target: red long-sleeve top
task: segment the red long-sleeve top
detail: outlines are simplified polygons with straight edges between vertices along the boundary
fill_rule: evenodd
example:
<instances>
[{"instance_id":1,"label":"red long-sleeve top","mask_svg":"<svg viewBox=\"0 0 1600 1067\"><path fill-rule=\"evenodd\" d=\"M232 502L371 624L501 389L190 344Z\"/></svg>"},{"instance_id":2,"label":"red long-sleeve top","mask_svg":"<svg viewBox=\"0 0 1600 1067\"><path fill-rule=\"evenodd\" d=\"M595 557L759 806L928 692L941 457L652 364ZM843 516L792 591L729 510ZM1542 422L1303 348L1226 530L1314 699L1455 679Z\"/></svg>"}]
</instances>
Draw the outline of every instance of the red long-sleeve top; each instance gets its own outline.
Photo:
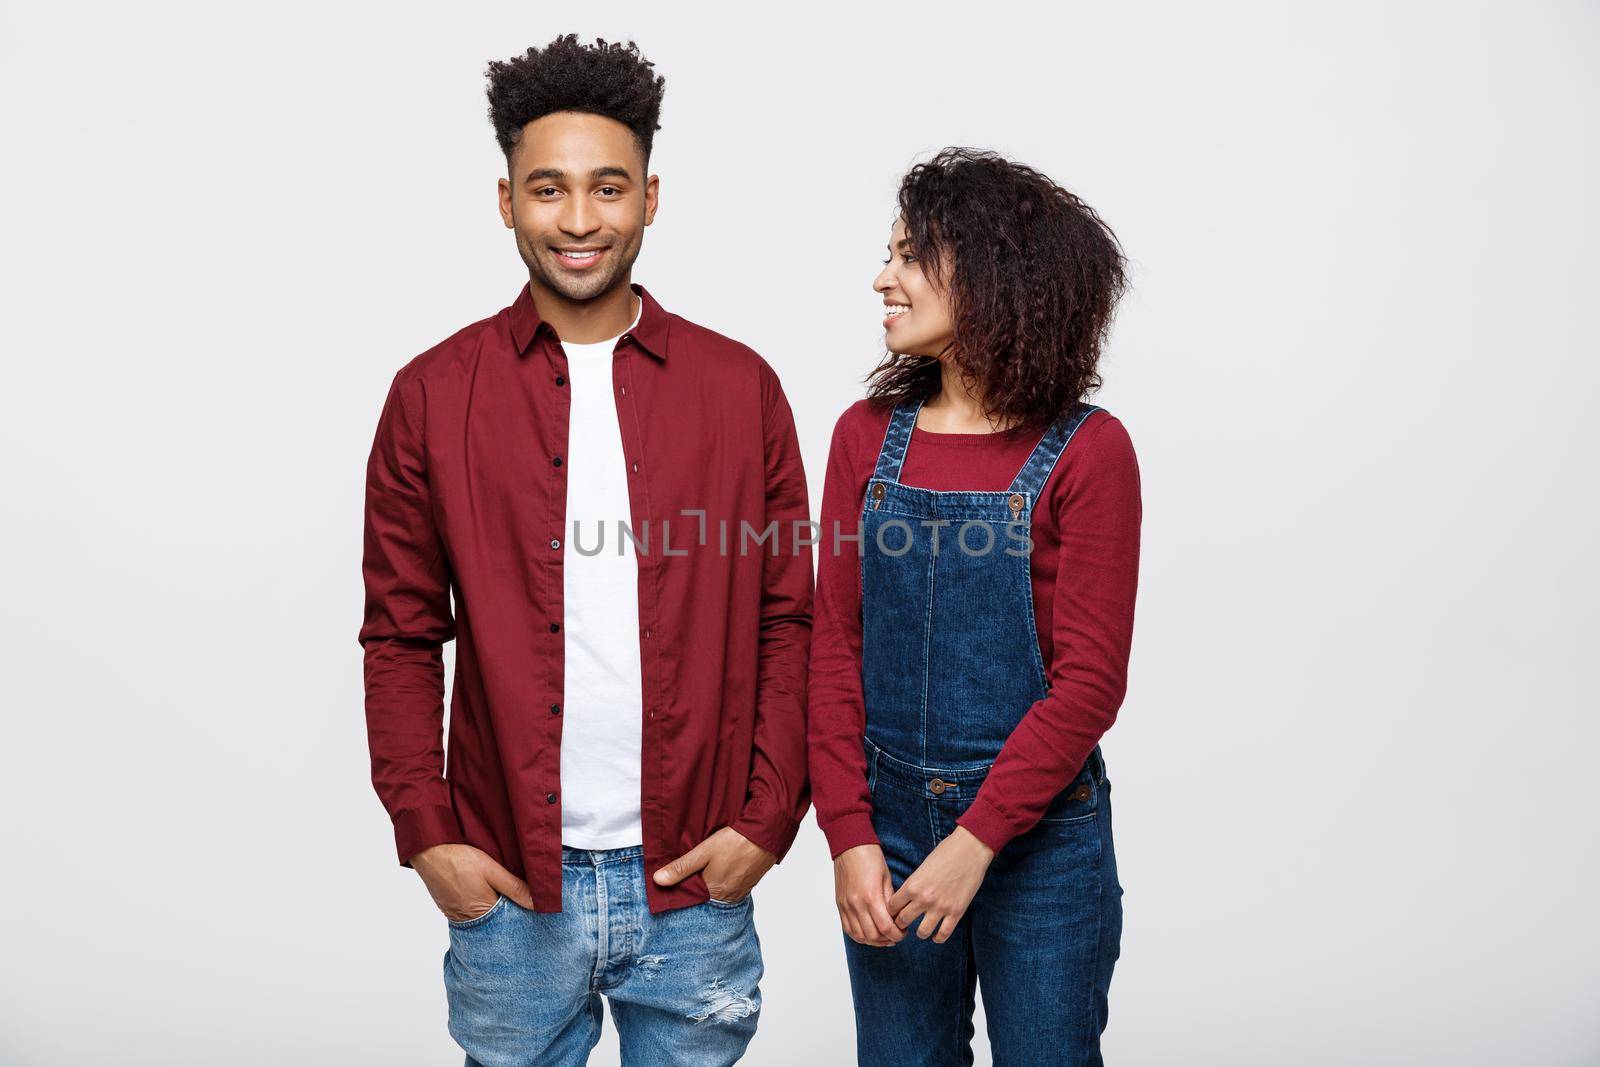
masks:
<instances>
[{"instance_id":1,"label":"red long-sleeve top","mask_svg":"<svg viewBox=\"0 0 1600 1067\"><path fill-rule=\"evenodd\" d=\"M1032 514L1030 565L1038 640L1051 679L1049 693L1030 707L1007 740L972 805L957 821L996 851L1038 822L1055 795L1071 781L1115 718L1124 696L1136 594L1141 514L1139 470L1131 441L1121 421L1100 410L1085 421L1062 454ZM862 399L845 411L834 428L822 499L819 563L809 681L808 745L813 804L833 857L857 845L875 843L862 738L864 729L860 557L856 541L835 543L830 531L857 532L864 495L887 429L890 410ZM899 479L906 485L941 491L1005 491L1041 437L1043 432L978 434L937 433L914 429Z\"/></svg>"}]
</instances>

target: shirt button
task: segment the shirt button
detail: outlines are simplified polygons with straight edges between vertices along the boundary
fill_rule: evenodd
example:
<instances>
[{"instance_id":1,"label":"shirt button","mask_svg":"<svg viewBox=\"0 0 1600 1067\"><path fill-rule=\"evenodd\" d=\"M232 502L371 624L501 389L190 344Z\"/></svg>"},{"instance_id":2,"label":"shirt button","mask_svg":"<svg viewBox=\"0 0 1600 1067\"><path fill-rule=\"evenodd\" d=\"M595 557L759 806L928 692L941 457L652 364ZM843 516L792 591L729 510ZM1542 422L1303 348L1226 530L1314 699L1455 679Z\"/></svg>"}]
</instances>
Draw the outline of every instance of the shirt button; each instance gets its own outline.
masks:
<instances>
[{"instance_id":1,"label":"shirt button","mask_svg":"<svg viewBox=\"0 0 1600 1067\"><path fill-rule=\"evenodd\" d=\"M553 715L559 715L561 712L561 708L560 704L550 704L550 713Z\"/></svg>"},{"instance_id":2,"label":"shirt button","mask_svg":"<svg viewBox=\"0 0 1600 1067\"><path fill-rule=\"evenodd\" d=\"M549 627L551 633L559 632L560 628L560 624L552 622Z\"/></svg>"},{"instance_id":3,"label":"shirt button","mask_svg":"<svg viewBox=\"0 0 1600 1067\"><path fill-rule=\"evenodd\" d=\"M637 473L639 469L637 462L632 463L632 471Z\"/></svg>"},{"instance_id":4,"label":"shirt button","mask_svg":"<svg viewBox=\"0 0 1600 1067\"><path fill-rule=\"evenodd\" d=\"M559 387L564 385L565 381L564 377L560 376L556 376L555 380L555 384Z\"/></svg>"},{"instance_id":5,"label":"shirt button","mask_svg":"<svg viewBox=\"0 0 1600 1067\"><path fill-rule=\"evenodd\" d=\"M646 629L643 636L648 639L651 635L651 631L648 629Z\"/></svg>"},{"instance_id":6,"label":"shirt button","mask_svg":"<svg viewBox=\"0 0 1600 1067\"><path fill-rule=\"evenodd\" d=\"M548 804L555 804L557 801L557 794L553 792L546 794L546 799Z\"/></svg>"},{"instance_id":7,"label":"shirt button","mask_svg":"<svg viewBox=\"0 0 1600 1067\"><path fill-rule=\"evenodd\" d=\"M562 458L559 456L555 456L553 459L553 465L557 467L562 466L563 462Z\"/></svg>"},{"instance_id":8,"label":"shirt button","mask_svg":"<svg viewBox=\"0 0 1600 1067\"><path fill-rule=\"evenodd\" d=\"M550 547L553 549L559 549L561 544L560 539L552 539L550 542Z\"/></svg>"},{"instance_id":9,"label":"shirt button","mask_svg":"<svg viewBox=\"0 0 1600 1067\"><path fill-rule=\"evenodd\" d=\"M620 390L622 395L626 395L626 387L621 385Z\"/></svg>"}]
</instances>

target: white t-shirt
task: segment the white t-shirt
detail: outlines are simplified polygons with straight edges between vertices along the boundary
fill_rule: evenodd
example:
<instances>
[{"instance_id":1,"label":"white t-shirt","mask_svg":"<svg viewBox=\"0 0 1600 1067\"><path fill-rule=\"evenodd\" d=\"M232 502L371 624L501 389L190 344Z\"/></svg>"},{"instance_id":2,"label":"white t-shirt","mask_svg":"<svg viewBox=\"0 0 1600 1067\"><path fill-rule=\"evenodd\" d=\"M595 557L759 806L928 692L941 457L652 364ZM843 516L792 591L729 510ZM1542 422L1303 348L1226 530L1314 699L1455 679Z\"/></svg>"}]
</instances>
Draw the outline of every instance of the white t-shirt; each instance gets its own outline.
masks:
<instances>
[{"instance_id":1,"label":"white t-shirt","mask_svg":"<svg viewBox=\"0 0 1600 1067\"><path fill-rule=\"evenodd\" d=\"M632 527L626 465L618 419L612 360L617 338L591 344L564 343L571 400L567 457L567 519L563 541L565 666L560 758L563 844L574 848L607 849L641 844L642 689L638 610L638 565L632 541L620 532L619 522Z\"/></svg>"}]
</instances>

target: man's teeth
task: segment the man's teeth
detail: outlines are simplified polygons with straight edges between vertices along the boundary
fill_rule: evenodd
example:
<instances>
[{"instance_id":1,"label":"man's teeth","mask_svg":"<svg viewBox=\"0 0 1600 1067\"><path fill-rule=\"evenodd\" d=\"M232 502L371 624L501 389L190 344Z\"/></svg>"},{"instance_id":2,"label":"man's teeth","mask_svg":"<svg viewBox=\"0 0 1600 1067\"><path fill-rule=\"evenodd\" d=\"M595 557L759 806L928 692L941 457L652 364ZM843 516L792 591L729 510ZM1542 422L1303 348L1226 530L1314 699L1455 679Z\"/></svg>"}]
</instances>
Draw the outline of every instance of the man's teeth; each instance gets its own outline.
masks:
<instances>
[{"instance_id":1,"label":"man's teeth","mask_svg":"<svg viewBox=\"0 0 1600 1067\"><path fill-rule=\"evenodd\" d=\"M906 313L911 309L906 305L887 305L887 315L891 317Z\"/></svg>"},{"instance_id":2,"label":"man's teeth","mask_svg":"<svg viewBox=\"0 0 1600 1067\"><path fill-rule=\"evenodd\" d=\"M593 250L591 251L560 251L561 255L567 258L578 259L587 259L592 258L600 254L600 250Z\"/></svg>"}]
</instances>

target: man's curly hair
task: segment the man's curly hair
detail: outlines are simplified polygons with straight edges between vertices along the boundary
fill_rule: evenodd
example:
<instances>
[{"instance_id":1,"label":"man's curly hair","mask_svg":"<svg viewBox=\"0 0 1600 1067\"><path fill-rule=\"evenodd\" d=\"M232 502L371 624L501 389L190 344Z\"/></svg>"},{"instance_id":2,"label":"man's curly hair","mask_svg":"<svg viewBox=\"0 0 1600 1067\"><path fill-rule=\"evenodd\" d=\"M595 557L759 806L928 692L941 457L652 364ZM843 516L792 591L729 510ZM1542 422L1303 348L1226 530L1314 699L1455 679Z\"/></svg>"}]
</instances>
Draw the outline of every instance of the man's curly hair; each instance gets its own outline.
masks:
<instances>
[{"instance_id":1,"label":"man's curly hair","mask_svg":"<svg viewBox=\"0 0 1600 1067\"><path fill-rule=\"evenodd\" d=\"M576 33L554 38L544 49L529 48L525 54L503 61L491 61L487 67L489 115L497 140L509 163L526 124L548 114L565 111L591 113L614 119L631 129L647 164L659 118L665 78L653 73L653 64L642 57L635 42L609 43L598 37L593 45L578 44Z\"/></svg>"},{"instance_id":2,"label":"man's curly hair","mask_svg":"<svg viewBox=\"0 0 1600 1067\"><path fill-rule=\"evenodd\" d=\"M985 399L986 414L1016 430L1043 428L1101 385L1097 365L1114 310L1126 286L1125 259L1114 233L1087 204L1040 172L990 151L950 146L908 171L898 191L898 208L912 246L931 282L949 294L953 321L953 346L946 356ZM870 399L881 405L932 398L941 388L939 361L890 352L868 377Z\"/></svg>"}]
</instances>

